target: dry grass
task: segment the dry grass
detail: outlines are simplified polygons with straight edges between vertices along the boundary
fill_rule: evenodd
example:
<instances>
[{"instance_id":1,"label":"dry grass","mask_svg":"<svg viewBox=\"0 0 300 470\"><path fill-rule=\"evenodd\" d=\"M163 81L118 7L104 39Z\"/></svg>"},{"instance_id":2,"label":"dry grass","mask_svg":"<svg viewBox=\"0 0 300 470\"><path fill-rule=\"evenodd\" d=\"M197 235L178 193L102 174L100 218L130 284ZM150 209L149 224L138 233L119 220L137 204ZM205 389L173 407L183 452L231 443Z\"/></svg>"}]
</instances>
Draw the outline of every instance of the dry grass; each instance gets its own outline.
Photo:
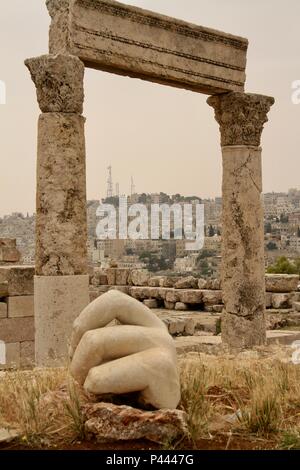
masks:
<instances>
[{"instance_id":1,"label":"dry grass","mask_svg":"<svg viewBox=\"0 0 300 470\"><path fill-rule=\"evenodd\" d=\"M187 412L190 437L195 446L198 439L211 440L217 436L228 438L228 444L232 436L241 436L271 442L274 447L288 449L300 448L300 367L287 362L290 351L279 349L278 351L262 350L258 352L245 353L238 356L215 356L191 353L180 359L180 368L182 387L182 399L180 407ZM23 443L34 446L59 446L64 443L84 440L84 418L81 411L81 405L87 398L68 374L66 368L10 372L0 378L0 427L8 427L20 430Z\"/></svg>"},{"instance_id":2,"label":"dry grass","mask_svg":"<svg viewBox=\"0 0 300 470\"><path fill-rule=\"evenodd\" d=\"M17 429L21 433L23 442L34 446L57 445L61 442L70 442L84 437L83 428L83 419L80 405L86 398L64 368L57 369L36 369L32 371L20 371L7 373L0 381L0 427L5 427Z\"/></svg>"},{"instance_id":3,"label":"dry grass","mask_svg":"<svg viewBox=\"0 0 300 470\"><path fill-rule=\"evenodd\" d=\"M188 413L189 425L192 440L195 441L200 438L210 438L217 433L221 433L254 436L265 439L270 439L283 444L290 436L290 441L300 445L299 433L300 429L300 367L287 362L282 362L280 355L262 355L254 353L241 354L236 357L228 356L218 357L191 353L180 361L182 384L182 400L181 407Z\"/></svg>"}]
</instances>

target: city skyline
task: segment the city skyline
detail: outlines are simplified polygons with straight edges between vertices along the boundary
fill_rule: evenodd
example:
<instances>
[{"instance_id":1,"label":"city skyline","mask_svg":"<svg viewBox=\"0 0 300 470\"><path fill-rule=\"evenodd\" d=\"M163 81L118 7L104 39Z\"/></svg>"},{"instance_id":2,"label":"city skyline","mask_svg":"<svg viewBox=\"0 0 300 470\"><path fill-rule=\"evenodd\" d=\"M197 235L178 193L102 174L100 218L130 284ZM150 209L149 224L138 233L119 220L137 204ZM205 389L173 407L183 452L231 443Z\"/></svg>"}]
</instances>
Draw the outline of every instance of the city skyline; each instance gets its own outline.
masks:
<instances>
[{"instance_id":1,"label":"city skyline","mask_svg":"<svg viewBox=\"0 0 300 470\"><path fill-rule=\"evenodd\" d=\"M206 103L207 96L182 90L86 69L85 80L86 97L84 111L86 117L87 167L87 198L92 199L105 196L107 175L106 168L110 163L119 173L120 192L130 193L130 179L133 174L138 191L157 192L162 188L170 194L200 194L208 198L220 194L222 169L219 130L212 111ZM292 103L292 83L299 78L298 18L300 14L300 4L295 0L290 0L289 9L279 0L254 1L246 4L237 0L212 0L208 3L201 0L190 0L188 7L178 0L159 2L151 0L124 0L124 2L184 19L188 21L249 38L246 91L276 96L276 103L270 114L270 122L266 125L263 137L263 192L284 192L285 188L297 186L299 170L298 150L300 146L300 134L298 130L300 107ZM1 137L0 144L1 166L0 186L3 196L0 201L0 216L13 212L35 212L35 188L37 121L39 113L33 84L23 62L25 58L47 53L47 30L50 19L44 2L13 0L5 7L0 19L0 41L8 46L3 50L0 77L7 85L7 104L0 106L0 119ZM272 21L265 23L272 10Z\"/></svg>"},{"instance_id":2,"label":"city skyline","mask_svg":"<svg viewBox=\"0 0 300 470\"><path fill-rule=\"evenodd\" d=\"M221 194L210 197L205 197L200 195L194 194L186 194L186 195L178 193L182 198L187 198L194 197L199 200L205 202L211 201L215 201L222 198ZM300 192L300 187L293 187L286 190L280 191L270 191L262 193L262 197L269 195L288 195L290 191L295 191ZM15 214L22 214L22 216L27 217L27 216L31 217L36 214L34 210L33 212L26 210L23 212L18 210L8 213L4 214L0 214L0 219L5 217L9 217ZM152 196L161 194L165 194L171 198L177 194L169 194L164 191L151 192L147 193L143 191L132 194L139 196L145 194L148 196ZM91 199L92 198L87 198L87 202L88 204L92 202L98 201L100 202L108 198L104 193L103 197ZM121 193L119 197L125 197L129 198L132 196L129 194ZM117 194L113 194L113 198L118 198Z\"/></svg>"}]
</instances>

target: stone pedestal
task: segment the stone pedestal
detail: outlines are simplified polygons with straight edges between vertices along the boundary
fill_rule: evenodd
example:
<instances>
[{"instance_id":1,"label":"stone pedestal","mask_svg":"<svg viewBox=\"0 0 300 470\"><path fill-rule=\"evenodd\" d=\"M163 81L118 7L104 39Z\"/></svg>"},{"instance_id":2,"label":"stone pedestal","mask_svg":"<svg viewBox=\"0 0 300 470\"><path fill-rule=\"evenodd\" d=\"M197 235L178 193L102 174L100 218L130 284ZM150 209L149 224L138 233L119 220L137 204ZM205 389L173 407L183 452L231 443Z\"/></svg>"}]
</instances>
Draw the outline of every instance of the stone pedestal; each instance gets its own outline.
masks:
<instances>
[{"instance_id":1,"label":"stone pedestal","mask_svg":"<svg viewBox=\"0 0 300 470\"><path fill-rule=\"evenodd\" d=\"M273 98L257 95L238 93L231 93L208 98L208 104L215 108L216 118L220 126L223 161L223 178L222 195L223 199L222 222L222 283L224 306L222 322L222 341L235 349L251 347L265 343L266 339L265 308L265 274L264 251L264 226L263 211L261 199L262 185L261 153L260 140L264 124L267 120L267 113L274 102Z\"/></svg>"},{"instance_id":2,"label":"stone pedestal","mask_svg":"<svg viewBox=\"0 0 300 470\"><path fill-rule=\"evenodd\" d=\"M68 341L74 319L89 302L88 283L87 242L86 185L85 149L84 124L85 120L82 116L84 94L83 89L84 65L77 57L68 54L46 55L25 61L37 89L37 97L41 111L38 128L37 183L36 220L36 263L35 296L35 335L36 361L38 366L56 364L67 359Z\"/></svg>"},{"instance_id":3,"label":"stone pedestal","mask_svg":"<svg viewBox=\"0 0 300 470\"><path fill-rule=\"evenodd\" d=\"M35 276L34 282L35 332L35 357L37 366L56 366L68 362L68 351L70 338L70 334L74 320L89 303L89 296L88 291L89 279L88 275L80 275L78 276Z\"/></svg>"}]
</instances>

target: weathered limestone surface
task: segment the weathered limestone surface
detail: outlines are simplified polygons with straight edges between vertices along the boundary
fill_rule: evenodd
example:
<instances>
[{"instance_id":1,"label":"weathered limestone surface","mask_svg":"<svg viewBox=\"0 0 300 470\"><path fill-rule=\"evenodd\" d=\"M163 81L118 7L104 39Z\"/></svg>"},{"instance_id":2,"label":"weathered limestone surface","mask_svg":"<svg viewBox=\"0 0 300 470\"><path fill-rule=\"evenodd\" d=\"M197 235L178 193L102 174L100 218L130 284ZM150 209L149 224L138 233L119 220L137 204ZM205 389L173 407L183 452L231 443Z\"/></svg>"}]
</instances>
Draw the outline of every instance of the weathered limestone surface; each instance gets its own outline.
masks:
<instances>
[{"instance_id":1,"label":"weathered limestone surface","mask_svg":"<svg viewBox=\"0 0 300 470\"><path fill-rule=\"evenodd\" d=\"M21 343L20 344L20 363L22 367L30 367L34 365L35 361L35 350L34 341L25 341Z\"/></svg>"},{"instance_id":2,"label":"weathered limestone surface","mask_svg":"<svg viewBox=\"0 0 300 470\"><path fill-rule=\"evenodd\" d=\"M170 310L174 310L175 308L175 302L170 302L166 300L164 300L164 303L165 309Z\"/></svg>"},{"instance_id":3,"label":"weathered limestone surface","mask_svg":"<svg viewBox=\"0 0 300 470\"><path fill-rule=\"evenodd\" d=\"M21 255L19 251L16 246L16 239L4 238L0 238L0 264L5 263L16 263L20 261L21 257Z\"/></svg>"},{"instance_id":4,"label":"weathered limestone surface","mask_svg":"<svg viewBox=\"0 0 300 470\"><path fill-rule=\"evenodd\" d=\"M86 176L84 124L85 120L82 116L84 94L83 89L84 65L78 57L67 54L53 54L27 60L25 63L36 86L39 105L43 113L39 118L38 133L36 228L35 318L36 334L35 341L37 365L53 365L67 359L67 341L73 320L89 302L87 252ZM59 10L64 7L66 3L54 1L51 5Z\"/></svg>"},{"instance_id":5,"label":"weathered limestone surface","mask_svg":"<svg viewBox=\"0 0 300 470\"><path fill-rule=\"evenodd\" d=\"M34 341L13 342L13 340L10 342L5 344L6 350L6 359L5 357L6 363L4 364L0 364L0 370L23 367L31 367L34 363Z\"/></svg>"},{"instance_id":6,"label":"weathered limestone surface","mask_svg":"<svg viewBox=\"0 0 300 470\"><path fill-rule=\"evenodd\" d=\"M175 306L175 310L180 311L187 311L188 309L188 305L186 303L180 302L176 302Z\"/></svg>"},{"instance_id":7,"label":"weathered limestone surface","mask_svg":"<svg viewBox=\"0 0 300 470\"><path fill-rule=\"evenodd\" d=\"M212 290L221 290L221 280L219 279L208 279L206 282L205 289ZM199 284L199 289L201 289L200 285Z\"/></svg>"},{"instance_id":8,"label":"weathered limestone surface","mask_svg":"<svg viewBox=\"0 0 300 470\"><path fill-rule=\"evenodd\" d=\"M192 24L110 0L76 0L66 1L48 0L47 4L52 20L50 31L50 52L54 54L59 53L69 53L78 57L89 67L187 89L210 94L231 91L244 91L246 59L248 40Z\"/></svg>"},{"instance_id":9,"label":"weathered limestone surface","mask_svg":"<svg viewBox=\"0 0 300 470\"><path fill-rule=\"evenodd\" d=\"M54 112L82 114L83 110L84 90L83 91L84 65L77 57L64 54L46 55L26 60L25 64L28 68L37 90L37 97L40 108L43 113Z\"/></svg>"},{"instance_id":10,"label":"weathered limestone surface","mask_svg":"<svg viewBox=\"0 0 300 470\"><path fill-rule=\"evenodd\" d=\"M12 247L0 246L0 262L13 263L19 262L20 260L20 253L16 248Z\"/></svg>"},{"instance_id":11,"label":"weathered limestone surface","mask_svg":"<svg viewBox=\"0 0 300 470\"><path fill-rule=\"evenodd\" d=\"M143 302L147 307L151 309L155 309L159 307L158 306L157 300L153 299L145 299Z\"/></svg>"},{"instance_id":12,"label":"weathered limestone surface","mask_svg":"<svg viewBox=\"0 0 300 470\"><path fill-rule=\"evenodd\" d=\"M6 344L6 362L7 360L6 366L13 367L18 367L21 365L20 360L20 344L22 343L8 343L10 344Z\"/></svg>"},{"instance_id":13,"label":"weathered limestone surface","mask_svg":"<svg viewBox=\"0 0 300 470\"><path fill-rule=\"evenodd\" d=\"M182 293L183 292L179 292L173 289L169 289L166 294L166 301L169 302L175 303L180 302L180 296Z\"/></svg>"},{"instance_id":14,"label":"weathered limestone surface","mask_svg":"<svg viewBox=\"0 0 300 470\"><path fill-rule=\"evenodd\" d=\"M92 275L90 277L90 284L94 286L107 285L108 285L108 278L106 273L103 269L97 268L96 267L93 271Z\"/></svg>"},{"instance_id":15,"label":"weathered limestone surface","mask_svg":"<svg viewBox=\"0 0 300 470\"><path fill-rule=\"evenodd\" d=\"M174 286L177 289L194 289L198 288L198 280L192 276L188 276L177 281Z\"/></svg>"},{"instance_id":16,"label":"weathered limestone surface","mask_svg":"<svg viewBox=\"0 0 300 470\"><path fill-rule=\"evenodd\" d=\"M8 309L8 317L10 318L33 317L34 315L34 296L15 296L13 297L8 297L7 301Z\"/></svg>"},{"instance_id":17,"label":"weathered limestone surface","mask_svg":"<svg viewBox=\"0 0 300 470\"><path fill-rule=\"evenodd\" d=\"M49 36L49 52L55 54L59 52L64 52L70 48L70 35L68 23L69 21L69 10L70 0L46 0L46 4L50 15L52 19L50 27Z\"/></svg>"},{"instance_id":18,"label":"weathered limestone surface","mask_svg":"<svg viewBox=\"0 0 300 470\"><path fill-rule=\"evenodd\" d=\"M216 96L208 98L208 104L214 108L216 119L220 126L223 161L223 183L222 192L223 198L222 225L222 280L223 298L225 306L222 324L222 340L233 348L249 347L265 343L266 339L265 308L265 294L263 208L261 203L262 181L261 156L260 140L264 124L267 120L267 113L274 102L273 98L257 95L238 93L231 93L224 95Z\"/></svg>"},{"instance_id":19,"label":"weathered limestone surface","mask_svg":"<svg viewBox=\"0 0 300 470\"><path fill-rule=\"evenodd\" d=\"M109 290L116 290L123 293L127 295L129 294L129 286L125 286L124 285L120 286L111 286L110 285Z\"/></svg>"},{"instance_id":20,"label":"weathered limestone surface","mask_svg":"<svg viewBox=\"0 0 300 470\"><path fill-rule=\"evenodd\" d=\"M220 290L202 290L203 299L203 303L206 305L218 305L222 304L223 300L222 291Z\"/></svg>"},{"instance_id":21,"label":"weathered limestone surface","mask_svg":"<svg viewBox=\"0 0 300 470\"><path fill-rule=\"evenodd\" d=\"M15 430L10 430L2 428L0 428L0 443L8 443L20 437L20 432L19 432Z\"/></svg>"},{"instance_id":22,"label":"weathered limestone surface","mask_svg":"<svg viewBox=\"0 0 300 470\"><path fill-rule=\"evenodd\" d=\"M112 268L108 268L106 271L107 277L107 284L111 286L117 285L116 284L116 269Z\"/></svg>"},{"instance_id":23,"label":"weathered limestone surface","mask_svg":"<svg viewBox=\"0 0 300 470\"><path fill-rule=\"evenodd\" d=\"M39 123L38 157L37 172L37 209L36 232L36 274L45 276L64 275L79 275L88 273L87 260L87 228L85 162L84 118L76 114L56 113L45 113L40 116Z\"/></svg>"},{"instance_id":24,"label":"weathered limestone surface","mask_svg":"<svg viewBox=\"0 0 300 470\"><path fill-rule=\"evenodd\" d=\"M116 285L119 286L125 286L127 285L129 276L130 270L125 268L117 268L116 271Z\"/></svg>"},{"instance_id":25,"label":"weathered limestone surface","mask_svg":"<svg viewBox=\"0 0 300 470\"><path fill-rule=\"evenodd\" d=\"M209 97L207 101L209 105L213 107L215 111L215 117L220 127L221 139L221 147L234 146L242 146L259 147L264 124L268 121L267 115L275 101L274 98L262 95L235 92Z\"/></svg>"},{"instance_id":26,"label":"weathered limestone surface","mask_svg":"<svg viewBox=\"0 0 300 470\"><path fill-rule=\"evenodd\" d=\"M6 318L7 316L7 304L4 302L0 302L0 318Z\"/></svg>"},{"instance_id":27,"label":"weathered limestone surface","mask_svg":"<svg viewBox=\"0 0 300 470\"><path fill-rule=\"evenodd\" d=\"M266 292L265 295L265 302L266 308L271 308L272 306L272 293L268 292Z\"/></svg>"},{"instance_id":28,"label":"weathered limestone surface","mask_svg":"<svg viewBox=\"0 0 300 470\"><path fill-rule=\"evenodd\" d=\"M34 321L33 317L24 318L8 318L0 319L0 339L6 343L17 343L25 341L34 341Z\"/></svg>"},{"instance_id":29,"label":"weathered limestone surface","mask_svg":"<svg viewBox=\"0 0 300 470\"><path fill-rule=\"evenodd\" d=\"M130 276L131 284L135 286L148 286L148 283L150 276L149 272L145 270L137 269L136 270L132 270Z\"/></svg>"},{"instance_id":30,"label":"weathered limestone surface","mask_svg":"<svg viewBox=\"0 0 300 470\"><path fill-rule=\"evenodd\" d=\"M151 287L159 287L160 285L160 280L163 278L160 276L155 276L150 278L149 277L148 286Z\"/></svg>"},{"instance_id":31,"label":"weathered limestone surface","mask_svg":"<svg viewBox=\"0 0 300 470\"><path fill-rule=\"evenodd\" d=\"M106 394L126 394L132 392L138 392L140 401L145 404L150 404L156 408L176 408L180 400L180 389L175 348L172 339L162 321L149 309L141 303L115 290L111 290L86 307L74 322L70 353L72 358L71 367L71 373L79 383L84 385L86 391L100 396ZM109 326L116 319L120 324L116 326Z\"/></svg>"},{"instance_id":32,"label":"weathered limestone surface","mask_svg":"<svg viewBox=\"0 0 300 470\"><path fill-rule=\"evenodd\" d=\"M293 306L296 311L299 312L300 312L300 302L294 302Z\"/></svg>"},{"instance_id":33,"label":"weathered limestone surface","mask_svg":"<svg viewBox=\"0 0 300 470\"><path fill-rule=\"evenodd\" d=\"M0 240L0 247L4 247L3 246L11 248L16 248L16 239L12 238L7 238L1 237Z\"/></svg>"},{"instance_id":34,"label":"weathered limestone surface","mask_svg":"<svg viewBox=\"0 0 300 470\"><path fill-rule=\"evenodd\" d=\"M34 281L35 283L35 295L34 299L35 307L35 333L36 363L39 366L55 366L67 361L68 353L68 346L74 320L89 303L88 289L89 275L72 276L36 276Z\"/></svg>"},{"instance_id":35,"label":"weathered limestone surface","mask_svg":"<svg viewBox=\"0 0 300 470\"><path fill-rule=\"evenodd\" d=\"M207 280L205 279L200 278L199 280L198 278L198 288L201 289L205 289L207 285Z\"/></svg>"},{"instance_id":36,"label":"weathered limestone surface","mask_svg":"<svg viewBox=\"0 0 300 470\"><path fill-rule=\"evenodd\" d=\"M236 346L250 347L256 344L263 344L265 340L266 329L264 316L265 308L264 242L263 223L263 211L260 198L262 188L261 175L261 149L242 147L223 147L223 227L222 231L223 243L222 268L223 276L222 283L225 308L225 314L222 324L222 338L226 343Z\"/></svg>"},{"instance_id":37,"label":"weathered limestone surface","mask_svg":"<svg viewBox=\"0 0 300 470\"><path fill-rule=\"evenodd\" d=\"M175 286L173 285L177 282L177 278L173 278L167 277L164 276L163 278L162 276L159 282L159 286L163 288L171 288Z\"/></svg>"},{"instance_id":38,"label":"weathered limestone surface","mask_svg":"<svg viewBox=\"0 0 300 470\"><path fill-rule=\"evenodd\" d=\"M187 416L184 411L167 409L156 411L145 411L123 405L119 406L109 403L86 404L83 408L83 413L85 421L85 429L87 436L97 440L99 442L145 439L158 443L163 443L172 441L177 438L187 435L188 431L187 424Z\"/></svg>"},{"instance_id":39,"label":"weathered limestone surface","mask_svg":"<svg viewBox=\"0 0 300 470\"><path fill-rule=\"evenodd\" d=\"M15 266L0 266L0 297L14 296L33 295L34 289L34 285L33 281L35 268L31 266Z\"/></svg>"},{"instance_id":40,"label":"weathered limestone surface","mask_svg":"<svg viewBox=\"0 0 300 470\"><path fill-rule=\"evenodd\" d=\"M179 296L180 302L191 304L200 304L203 300L203 295L202 291L194 289L195 290L189 289L185 290L181 290L179 293Z\"/></svg>"},{"instance_id":41,"label":"weathered limestone surface","mask_svg":"<svg viewBox=\"0 0 300 470\"><path fill-rule=\"evenodd\" d=\"M212 334L216 334L217 330L217 323L220 318L220 315L212 315L204 312L194 311L181 311L173 310L159 309L155 312L166 325L170 334L173 336L184 335L182 336L197 335L200 333L205 332Z\"/></svg>"},{"instance_id":42,"label":"weathered limestone surface","mask_svg":"<svg viewBox=\"0 0 300 470\"><path fill-rule=\"evenodd\" d=\"M266 274L266 292L283 293L298 291L297 290L300 280L299 282L299 276L297 275L272 274Z\"/></svg>"},{"instance_id":43,"label":"weathered limestone surface","mask_svg":"<svg viewBox=\"0 0 300 470\"><path fill-rule=\"evenodd\" d=\"M8 282L6 281L2 282L0 282L0 297L2 298L7 296L8 294ZM0 276L1 278L1 273Z\"/></svg>"},{"instance_id":44,"label":"weathered limestone surface","mask_svg":"<svg viewBox=\"0 0 300 470\"><path fill-rule=\"evenodd\" d=\"M97 298L109 290L110 286L101 286L99 287L95 287L89 288L89 296L90 302L94 301Z\"/></svg>"},{"instance_id":45,"label":"weathered limestone surface","mask_svg":"<svg viewBox=\"0 0 300 470\"><path fill-rule=\"evenodd\" d=\"M291 297L289 293L284 293L282 294L278 293L274 293L272 296L272 307L275 309L283 309L288 308L292 306L292 302Z\"/></svg>"},{"instance_id":46,"label":"weathered limestone surface","mask_svg":"<svg viewBox=\"0 0 300 470\"><path fill-rule=\"evenodd\" d=\"M6 358L5 356L6 363L4 364L0 364L0 370L4 370L10 368L16 368L20 367L20 344L19 342L13 343L15 342L9 342L11 343L6 343L5 348L6 346Z\"/></svg>"}]
</instances>

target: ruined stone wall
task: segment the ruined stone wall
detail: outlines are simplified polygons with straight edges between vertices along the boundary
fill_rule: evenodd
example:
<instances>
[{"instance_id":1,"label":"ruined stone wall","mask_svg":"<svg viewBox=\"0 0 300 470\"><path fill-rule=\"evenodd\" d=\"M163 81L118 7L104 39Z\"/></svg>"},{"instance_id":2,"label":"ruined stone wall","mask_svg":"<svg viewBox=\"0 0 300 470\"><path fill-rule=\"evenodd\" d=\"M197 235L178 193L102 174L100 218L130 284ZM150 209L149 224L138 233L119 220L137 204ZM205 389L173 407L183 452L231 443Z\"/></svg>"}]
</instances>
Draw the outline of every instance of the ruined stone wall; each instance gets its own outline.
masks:
<instances>
[{"instance_id":1,"label":"ruined stone wall","mask_svg":"<svg viewBox=\"0 0 300 470\"><path fill-rule=\"evenodd\" d=\"M103 270L97 268L90 273L90 297L91 301L111 289L118 289L142 302L150 308L153 308L168 327L170 334L175 335L193 335L204 331L214 334L218 334L220 327L220 321L224 307L223 300L223 294L220 281L216 279L206 279L190 277L151 276L146 270L134 270L114 268ZM283 275L266 275L266 286L265 301L266 313L265 318L267 328L271 330L287 326L300 326L300 294L298 290L299 276Z\"/></svg>"},{"instance_id":2,"label":"ruined stone wall","mask_svg":"<svg viewBox=\"0 0 300 470\"><path fill-rule=\"evenodd\" d=\"M196 278L192 276L184 277L156 276L152 276L145 270L132 270L124 268L114 268L104 269L96 268L90 272L90 299L91 301L110 289L117 288L137 299L142 301L149 300L157 300L157 307L164 307L170 310L184 310L183 305L184 303L187 310L193 305L198 306L200 310L220 312L223 302L220 279L210 279ZM292 308L294 303L300 301L300 292L298 292L299 276L295 275L281 275L271 274L266 276L266 309L285 309ZM176 305L178 303L182 304L180 306Z\"/></svg>"},{"instance_id":3,"label":"ruined stone wall","mask_svg":"<svg viewBox=\"0 0 300 470\"><path fill-rule=\"evenodd\" d=\"M21 258L21 255L19 251L16 246L16 239L4 238L0 238L0 266L3 265L14 264L19 262Z\"/></svg>"},{"instance_id":4,"label":"ruined stone wall","mask_svg":"<svg viewBox=\"0 0 300 470\"><path fill-rule=\"evenodd\" d=\"M12 366L22 367L26 367L34 362L34 281L34 267L24 266L13 265L9 266L0 266L0 340L6 343L6 366L0 364L0 369Z\"/></svg>"},{"instance_id":5,"label":"ruined stone wall","mask_svg":"<svg viewBox=\"0 0 300 470\"><path fill-rule=\"evenodd\" d=\"M216 279L207 280L190 276L186 277L154 276L145 270L118 268L90 268L90 300L92 301L110 289L117 289L133 297L154 309L168 327L170 333L174 336L192 336L204 332L214 335L219 333L217 325L223 311L223 299L220 281ZM33 289L34 267L13 266L0 266L0 339L6 343L7 357L7 367L18 366L25 367L34 362L34 302ZM268 329L275 329L284 326L300 326L300 294L298 290L299 276L291 275L266 275L266 320Z\"/></svg>"}]
</instances>

